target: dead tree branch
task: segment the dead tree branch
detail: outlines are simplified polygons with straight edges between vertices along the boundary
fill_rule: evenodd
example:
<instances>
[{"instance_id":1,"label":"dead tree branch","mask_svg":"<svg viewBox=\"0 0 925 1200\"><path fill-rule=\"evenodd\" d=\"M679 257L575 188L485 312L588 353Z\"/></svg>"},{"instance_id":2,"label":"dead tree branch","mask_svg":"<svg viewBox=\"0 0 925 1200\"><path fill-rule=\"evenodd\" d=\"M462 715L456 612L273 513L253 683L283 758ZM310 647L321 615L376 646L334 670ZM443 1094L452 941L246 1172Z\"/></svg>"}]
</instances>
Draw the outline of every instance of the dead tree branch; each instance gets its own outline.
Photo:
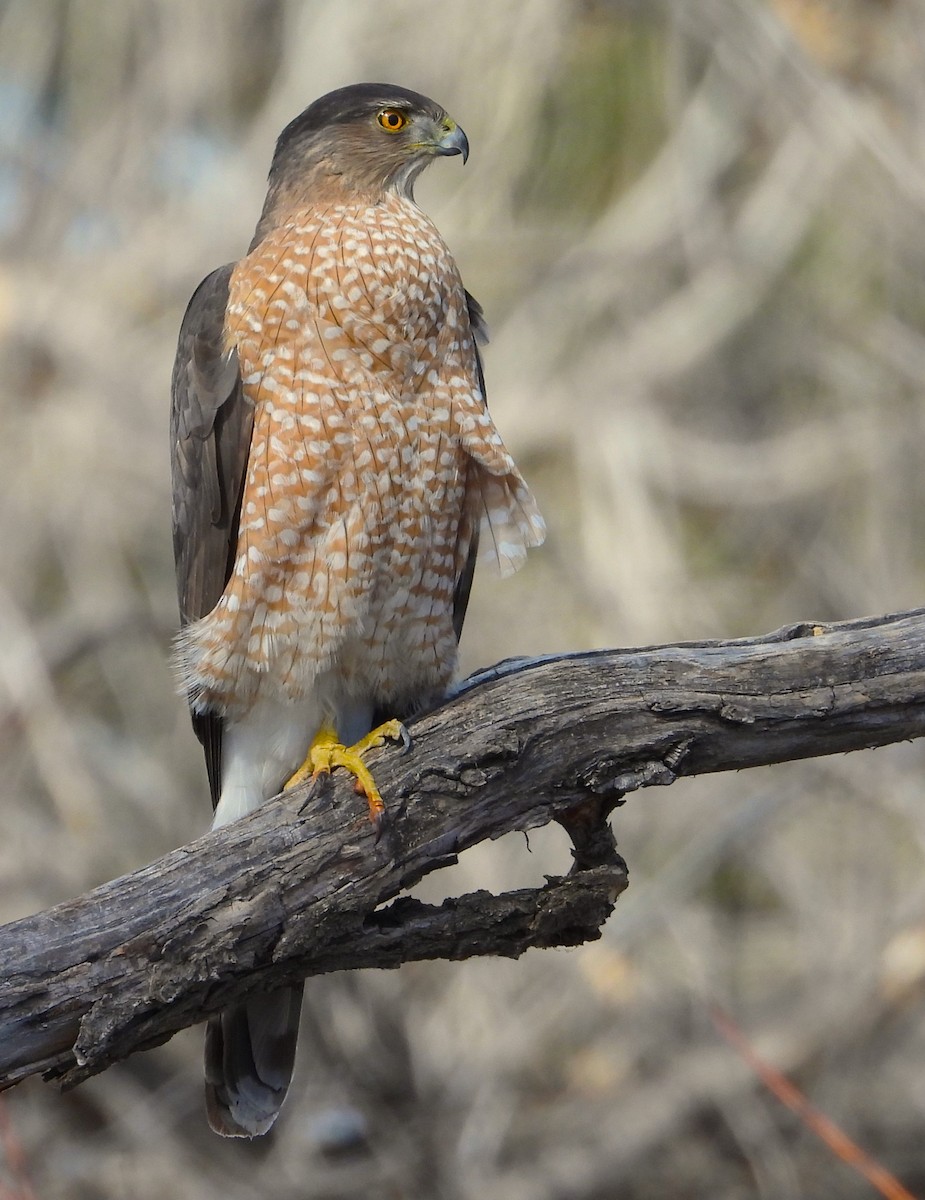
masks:
<instances>
[{"instance_id":1,"label":"dead tree branch","mask_svg":"<svg viewBox=\"0 0 925 1200\"><path fill-rule=\"evenodd\" d=\"M480 954L518 955L527 947L575 944L596 937L627 879L605 818L626 793L676 778L883 745L925 734L925 610L828 626L800 624L757 639L585 653L504 664L475 676L449 701L411 724L415 749L408 755L386 748L371 760L391 814L390 836L376 846L363 802L339 774L270 801L256 813L74 900L0 929L0 1087L38 1072L71 1084L146 1046L155 1045L254 989L329 971ZM564 824L575 844L575 867L569 877L498 897L480 891L434 908L398 894L483 839L555 821Z\"/></svg>"}]
</instances>

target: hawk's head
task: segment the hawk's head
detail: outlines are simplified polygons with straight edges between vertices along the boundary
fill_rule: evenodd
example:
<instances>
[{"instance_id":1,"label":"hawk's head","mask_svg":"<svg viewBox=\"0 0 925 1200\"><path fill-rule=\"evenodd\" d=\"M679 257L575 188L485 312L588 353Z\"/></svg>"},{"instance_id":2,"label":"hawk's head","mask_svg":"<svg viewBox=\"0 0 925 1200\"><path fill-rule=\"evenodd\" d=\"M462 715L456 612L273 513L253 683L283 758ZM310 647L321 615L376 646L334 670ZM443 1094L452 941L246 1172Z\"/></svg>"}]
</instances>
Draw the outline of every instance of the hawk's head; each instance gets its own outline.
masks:
<instances>
[{"instance_id":1,"label":"hawk's head","mask_svg":"<svg viewBox=\"0 0 925 1200\"><path fill-rule=\"evenodd\" d=\"M278 140L270 174L271 188L297 187L305 181L321 187L325 181L349 192L374 193L388 189L410 197L415 179L435 156L461 154L465 162L469 148L464 132L440 105L420 94L391 84L363 83L336 90L318 99L284 129Z\"/></svg>"}]
</instances>

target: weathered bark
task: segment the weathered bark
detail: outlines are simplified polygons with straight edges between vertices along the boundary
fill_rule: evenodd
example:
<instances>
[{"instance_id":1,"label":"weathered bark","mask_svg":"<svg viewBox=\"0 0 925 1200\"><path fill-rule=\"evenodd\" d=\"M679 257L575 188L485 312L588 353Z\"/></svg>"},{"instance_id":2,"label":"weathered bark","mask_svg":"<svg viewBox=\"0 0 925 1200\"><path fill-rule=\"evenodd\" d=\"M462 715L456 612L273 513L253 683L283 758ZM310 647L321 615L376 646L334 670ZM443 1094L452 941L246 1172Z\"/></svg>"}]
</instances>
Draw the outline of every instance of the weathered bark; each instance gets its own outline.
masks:
<instances>
[{"instance_id":1,"label":"weathered bark","mask_svg":"<svg viewBox=\"0 0 925 1200\"><path fill-rule=\"evenodd\" d=\"M605 818L627 792L674 778L870 747L920 736L925 730L925 610L829 626L791 626L764 638L582 654L507 663L473 677L454 698L411 724L415 747L408 756L391 747L370 758L390 811L390 834L376 846L363 801L340 774L270 801L256 813L74 900L0 929L0 1086L40 1071L71 1084L219 1009L249 990L332 970L394 965L414 959L492 954L517 955L530 946L570 945L596 937L627 879ZM565 879L499 897L480 892L432 908L398 894L478 841L560 820L575 843L575 870Z\"/></svg>"}]
</instances>

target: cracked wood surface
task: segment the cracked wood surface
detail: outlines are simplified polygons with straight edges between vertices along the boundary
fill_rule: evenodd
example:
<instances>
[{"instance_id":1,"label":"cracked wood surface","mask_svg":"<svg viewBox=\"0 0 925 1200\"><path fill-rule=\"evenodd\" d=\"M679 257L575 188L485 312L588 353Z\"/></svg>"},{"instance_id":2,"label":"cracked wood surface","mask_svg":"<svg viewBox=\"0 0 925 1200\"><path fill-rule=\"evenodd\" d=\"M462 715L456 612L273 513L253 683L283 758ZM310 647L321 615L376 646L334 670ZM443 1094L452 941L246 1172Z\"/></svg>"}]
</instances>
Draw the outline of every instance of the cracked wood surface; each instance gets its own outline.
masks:
<instances>
[{"instance_id":1,"label":"cracked wood surface","mask_svg":"<svg viewBox=\"0 0 925 1200\"><path fill-rule=\"evenodd\" d=\"M576 654L504 663L471 677L443 706L409 724L415 747L407 756L390 747L369 757L390 811L390 834L376 846L363 801L340 774L276 798L248 817L65 904L0 928L0 1087L39 1072L72 1084L220 1009L249 990L328 971L479 954L517 955L530 946L574 945L597 936L627 878L605 817L626 793L676 778L888 744L925 733L925 610L831 625L797 624L760 638ZM575 843L575 868L568 877L498 897L479 891L435 907L399 895L402 891L486 838L545 824L558 819Z\"/></svg>"}]
</instances>

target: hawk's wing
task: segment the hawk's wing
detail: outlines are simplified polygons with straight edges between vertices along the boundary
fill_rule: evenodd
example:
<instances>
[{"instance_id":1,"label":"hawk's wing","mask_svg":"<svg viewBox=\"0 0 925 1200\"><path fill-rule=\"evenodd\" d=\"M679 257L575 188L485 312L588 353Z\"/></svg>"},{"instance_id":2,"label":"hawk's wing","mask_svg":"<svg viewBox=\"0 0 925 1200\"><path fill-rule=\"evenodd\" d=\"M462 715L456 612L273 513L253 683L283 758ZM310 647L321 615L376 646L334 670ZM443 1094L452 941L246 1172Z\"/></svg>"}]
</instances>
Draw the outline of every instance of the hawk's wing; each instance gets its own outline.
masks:
<instances>
[{"instance_id":1,"label":"hawk's wing","mask_svg":"<svg viewBox=\"0 0 925 1200\"><path fill-rule=\"evenodd\" d=\"M227 264L208 275L195 291L182 322L172 378L171 445L173 540L181 621L184 625L207 614L219 600L234 564L241 500L253 425L253 407L244 397L236 353L225 354L223 332L232 264ZM204 749L213 802L217 803L220 786L222 721L218 716L193 714L193 725Z\"/></svg>"},{"instance_id":2,"label":"hawk's wing","mask_svg":"<svg viewBox=\"0 0 925 1200\"><path fill-rule=\"evenodd\" d=\"M457 641L460 640L473 580L479 544L479 527L477 523L471 533L470 547L464 568L456 582L454 592L453 625ZM475 350L479 386L484 399L486 395L485 382L481 357L478 346L488 342L488 333L482 307L476 299L466 291L466 299L470 324L476 345Z\"/></svg>"}]
</instances>

